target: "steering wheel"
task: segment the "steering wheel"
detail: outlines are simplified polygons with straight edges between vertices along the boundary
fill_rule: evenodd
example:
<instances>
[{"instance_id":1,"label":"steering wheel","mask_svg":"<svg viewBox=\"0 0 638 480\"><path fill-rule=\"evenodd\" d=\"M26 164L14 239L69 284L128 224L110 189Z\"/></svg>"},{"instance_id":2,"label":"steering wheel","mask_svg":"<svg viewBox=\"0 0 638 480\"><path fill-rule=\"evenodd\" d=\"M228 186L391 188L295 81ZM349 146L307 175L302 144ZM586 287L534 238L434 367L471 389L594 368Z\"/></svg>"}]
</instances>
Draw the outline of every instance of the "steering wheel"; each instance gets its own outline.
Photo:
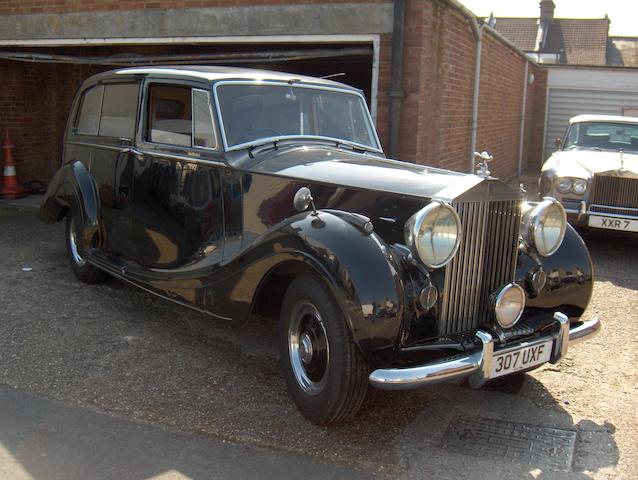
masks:
<instances>
[{"instance_id":1,"label":"steering wheel","mask_svg":"<svg viewBox=\"0 0 638 480\"><path fill-rule=\"evenodd\" d=\"M265 128L258 128L248 132L238 140L239 144L249 141L254 140L261 138L265 138L275 136L279 136L283 134L273 129Z\"/></svg>"}]
</instances>

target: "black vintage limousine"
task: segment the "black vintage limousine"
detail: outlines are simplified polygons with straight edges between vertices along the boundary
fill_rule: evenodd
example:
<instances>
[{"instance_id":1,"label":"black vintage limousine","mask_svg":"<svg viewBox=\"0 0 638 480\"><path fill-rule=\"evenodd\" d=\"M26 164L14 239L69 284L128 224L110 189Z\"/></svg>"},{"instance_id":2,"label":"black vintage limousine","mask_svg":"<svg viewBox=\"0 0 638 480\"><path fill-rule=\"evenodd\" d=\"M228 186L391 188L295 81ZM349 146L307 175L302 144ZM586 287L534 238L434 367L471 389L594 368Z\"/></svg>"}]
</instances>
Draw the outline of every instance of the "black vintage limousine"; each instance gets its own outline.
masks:
<instances>
[{"instance_id":1,"label":"black vintage limousine","mask_svg":"<svg viewBox=\"0 0 638 480\"><path fill-rule=\"evenodd\" d=\"M225 322L240 324L257 312L279 317L278 338L284 375L294 402L308 419L324 425L356 414L370 385L386 389L403 389L463 378L474 388L502 375L519 374L547 362L558 362L572 343L597 333L599 320L581 318L592 296L592 262L583 241L566 222L564 208L551 197L537 203L524 203L520 192L487 175L468 175L385 158L361 91L333 81L273 72L217 67L126 68L93 76L82 85L73 104L64 140L63 164L51 182L39 215L50 223L66 219L66 244L71 267L81 282L96 283L110 275Z\"/></svg>"}]
</instances>

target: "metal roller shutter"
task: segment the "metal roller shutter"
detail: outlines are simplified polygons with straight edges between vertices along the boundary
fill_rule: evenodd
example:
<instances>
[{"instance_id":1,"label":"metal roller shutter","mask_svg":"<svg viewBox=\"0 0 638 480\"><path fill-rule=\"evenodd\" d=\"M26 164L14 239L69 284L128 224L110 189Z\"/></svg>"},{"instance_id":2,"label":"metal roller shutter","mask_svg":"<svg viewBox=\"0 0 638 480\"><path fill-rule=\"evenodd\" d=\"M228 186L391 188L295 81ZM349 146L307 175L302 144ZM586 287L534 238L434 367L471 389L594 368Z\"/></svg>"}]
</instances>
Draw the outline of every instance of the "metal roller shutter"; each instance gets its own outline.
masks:
<instances>
[{"instance_id":1,"label":"metal roller shutter","mask_svg":"<svg viewBox=\"0 0 638 480\"><path fill-rule=\"evenodd\" d=\"M606 91L573 89L549 88L548 104L547 127L546 131L544 156L546 160L555 150L555 139L564 135L570 118L579 114L599 114L622 115L623 108L638 107L638 92L628 92Z\"/></svg>"}]
</instances>

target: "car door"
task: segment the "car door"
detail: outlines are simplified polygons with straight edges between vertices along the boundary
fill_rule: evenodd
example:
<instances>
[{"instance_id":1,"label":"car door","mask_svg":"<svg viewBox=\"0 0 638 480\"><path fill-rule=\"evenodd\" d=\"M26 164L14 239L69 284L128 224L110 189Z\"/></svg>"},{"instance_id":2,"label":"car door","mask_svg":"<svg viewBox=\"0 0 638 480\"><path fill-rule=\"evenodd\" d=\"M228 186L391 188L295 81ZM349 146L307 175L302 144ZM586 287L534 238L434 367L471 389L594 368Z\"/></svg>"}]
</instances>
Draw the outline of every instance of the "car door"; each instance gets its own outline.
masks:
<instances>
[{"instance_id":1,"label":"car door","mask_svg":"<svg viewBox=\"0 0 638 480\"><path fill-rule=\"evenodd\" d=\"M139 91L139 82L129 80L124 82L110 83L103 83L88 88L82 95L79 105L76 123L67 142L67 158L73 159L78 158L85 164L96 182L100 200L102 248L106 251L119 257L130 258L134 252L126 239L130 234L131 220L128 208L131 190L133 159L131 144L134 139Z\"/></svg>"},{"instance_id":2,"label":"car door","mask_svg":"<svg viewBox=\"0 0 638 480\"><path fill-rule=\"evenodd\" d=\"M207 269L220 261L223 238L223 216L221 182L221 171L225 167L219 150L212 112L209 89L168 80L146 80L144 87L143 120L140 125L133 175L133 192L131 204L133 235L136 251L135 259L140 269L128 269L131 275L150 276L161 278L162 272L171 271L172 277L192 278L197 276L197 271ZM182 280L178 289L189 302L196 302L192 296L198 287L196 280L190 287ZM170 281L161 287L168 294L174 294ZM184 290L194 290L190 294Z\"/></svg>"}]
</instances>

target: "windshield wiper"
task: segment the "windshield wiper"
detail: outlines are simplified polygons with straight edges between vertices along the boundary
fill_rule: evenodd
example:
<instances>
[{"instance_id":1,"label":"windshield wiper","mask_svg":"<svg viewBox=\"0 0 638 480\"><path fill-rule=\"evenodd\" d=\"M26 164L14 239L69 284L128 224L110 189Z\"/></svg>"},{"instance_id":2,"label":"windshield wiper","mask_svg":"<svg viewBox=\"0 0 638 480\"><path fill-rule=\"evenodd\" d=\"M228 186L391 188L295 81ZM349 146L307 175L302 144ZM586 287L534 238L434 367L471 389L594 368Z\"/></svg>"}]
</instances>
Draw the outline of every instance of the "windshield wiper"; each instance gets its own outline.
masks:
<instances>
[{"instance_id":1,"label":"windshield wiper","mask_svg":"<svg viewBox=\"0 0 638 480\"><path fill-rule=\"evenodd\" d=\"M251 145L248 149L248 154L250 158L255 158L255 153L260 153L268 150L273 149L277 150L278 148L279 139L275 139L273 140L269 140L265 142L259 144Z\"/></svg>"},{"instance_id":2,"label":"windshield wiper","mask_svg":"<svg viewBox=\"0 0 638 480\"><path fill-rule=\"evenodd\" d=\"M346 141L340 140L336 140L335 143L336 147L339 148L346 147L352 151L353 151L357 153L364 153L368 151L371 151L360 145L354 144Z\"/></svg>"}]
</instances>

